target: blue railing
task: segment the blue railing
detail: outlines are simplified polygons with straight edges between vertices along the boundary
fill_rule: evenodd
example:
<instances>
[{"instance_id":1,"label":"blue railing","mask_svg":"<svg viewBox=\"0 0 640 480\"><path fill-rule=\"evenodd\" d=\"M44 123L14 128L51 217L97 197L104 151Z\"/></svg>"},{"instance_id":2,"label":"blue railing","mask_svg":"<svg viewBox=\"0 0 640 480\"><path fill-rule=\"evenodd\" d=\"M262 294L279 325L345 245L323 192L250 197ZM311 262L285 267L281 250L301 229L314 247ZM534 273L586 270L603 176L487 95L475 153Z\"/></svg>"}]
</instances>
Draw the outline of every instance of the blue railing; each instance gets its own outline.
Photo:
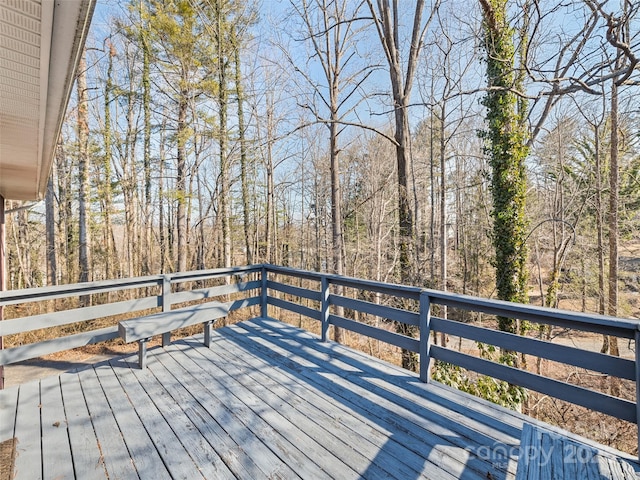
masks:
<instances>
[{"instance_id":1,"label":"blue railing","mask_svg":"<svg viewBox=\"0 0 640 480\"><path fill-rule=\"evenodd\" d=\"M52 300L80 298L86 295L120 297L133 297L90 306L30 315L0 322L0 335L9 337L31 331L87 322L107 317L140 315L148 312L167 311L177 304L196 303L231 295L246 302L236 302L240 311L259 304L261 317L279 317L278 309L298 314L319 322L321 339L326 342L330 326L339 327L414 352L419 360L419 377L424 382L430 381L430 371L435 360L445 362L594 410L638 425L640 416L638 405L640 369L638 345L640 338L640 321L538 307L412 287L264 264L58 286L0 292L0 306L35 304L53 305ZM635 399L622 398L589 388L503 364L431 341L436 333L452 336L596 372L635 384ZM444 306L463 311L486 314L611 336L633 342L633 357L625 358L552 342L539 338L517 335L459 321L438 317L433 306ZM116 320L113 325L24 345L19 345L0 351L0 365L5 365L118 337ZM364 314L382 319L382 325L398 322L413 326L418 333L415 338L357 320ZM376 296L384 298L387 302L374 301ZM246 315L258 315L255 309Z\"/></svg>"}]
</instances>

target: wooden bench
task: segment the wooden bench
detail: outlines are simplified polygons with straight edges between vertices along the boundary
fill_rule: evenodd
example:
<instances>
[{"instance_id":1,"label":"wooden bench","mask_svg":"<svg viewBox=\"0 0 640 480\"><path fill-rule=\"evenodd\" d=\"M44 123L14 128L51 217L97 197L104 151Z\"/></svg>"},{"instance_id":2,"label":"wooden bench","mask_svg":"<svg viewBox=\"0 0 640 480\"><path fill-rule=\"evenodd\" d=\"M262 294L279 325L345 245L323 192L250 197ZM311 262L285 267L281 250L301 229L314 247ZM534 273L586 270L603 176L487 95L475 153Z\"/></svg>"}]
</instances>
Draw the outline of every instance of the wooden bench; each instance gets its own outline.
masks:
<instances>
[{"instance_id":1,"label":"wooden bench","mask_svg":"<svg viewBox=\"0 0 640 480\"><path fill-rule=\"evenodd\" d=\"M620 457L543 428L525 423L522 431L519 456L516 476L516 480L567 479L577 480L598 479L630 479L637 480L638 478L631 464Z\"/></svg>"},{"instance_id":2,"label":"wooden bench","mask_svg":"<svg viewBox=\"0 0 640 480\"><path fill-rule=\"evenodd\" d=\"M211 336L211 326L214 320L227 316L230 308L228 304L217 302L208 302L201 305L168 311L131 319L119 322L118 329L120 337L127 343L138 341L139 345L138 359L141 370L146 367L146 344L152 336L163 334L162 346L170 344L170 335L173 330L201 323L204 327L204 344L210 348Z\"/></svg>"}]
</instances>

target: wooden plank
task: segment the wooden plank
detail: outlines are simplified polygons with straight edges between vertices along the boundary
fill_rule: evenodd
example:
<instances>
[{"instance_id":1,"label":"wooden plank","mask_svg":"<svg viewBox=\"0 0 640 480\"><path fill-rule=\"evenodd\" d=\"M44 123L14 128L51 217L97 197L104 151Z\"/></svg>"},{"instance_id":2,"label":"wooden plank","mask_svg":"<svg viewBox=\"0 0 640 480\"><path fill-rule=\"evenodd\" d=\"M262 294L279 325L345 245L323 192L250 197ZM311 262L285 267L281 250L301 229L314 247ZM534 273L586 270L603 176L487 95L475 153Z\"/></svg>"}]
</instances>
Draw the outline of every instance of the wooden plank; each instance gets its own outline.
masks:
<instances>
[{"instance_id":1,"label":"wooden plank","mask_svg":"<svg viewBox=\"0 0 640 480\"><path fill-rule=\"evenodd\" d=\"M229 314L229 306L216 301L196 306L157 313L152 315L121 321L118 325L118 331L120 336L126 343L146 339L162 333L224 317Z\"/></svg>"},{"instance_id":2,"label":"wooden plank","mask_svg":"<svg viewBox=\"0 0 640 480\"><path fill-rule=\"evenodd\" d=\"M388 319L401 322L410 325L419 326L419 315L418 313L365 301L333 294L328 298L331 304Z\"/></svg>"},{"instance_id":3,"label":"wooden plank","mask_svg":"<svg viewBox=\"0 0 640 480\"><path fill-rule=\"evenodd\" d=\"M552 479L587 479L591 478L600 480L607 479L637 479L636 474L627 462L621 461L630 467L627 471L623 471L620 459L564 436L527 423L523 427L523 432L521 440L521 455L515 480Z\"/></svg>"},{"instance_id":4,"label":"wooden plank","mask_svg":"<svg viewBox=\"0 0 640 480\"><path fill-rule=\"evenodd\" d=\"M371 357L362 352L333 343L326 345L317 342L317 336L305 331L272 319L253 319L251 323L256 323L261 327L269 329L279 334L283 332L314 349L341 356L347 363L349 358L359 359L359 365L363 365L371 371L371 378L400 387L407 398L419 403L421 397L430 402L432 408L444 408L452 414L458 414L457 418L453 418L454 422L464 423L465 418L472 415L496 431L503 432L508 436L501 439L508 444L514 438L519 438L523 421L540 426L546 430L571 439L597 451L618 458L630 467L639 468L638 461L632 456L551 425L536 420L519 413L433 381L426 385L420 382L407 381L413 374L402 368L377 359L372 361Z\"/></svg>"},{"instance_id":5,"label":"wooden plank","mask_svg":"<svg viewBox=\"0 0 640 480\"><path fill-rule=\"evenodd\" d=\"M260 444L266 447L257 465L261 465L265 462L272 465L269 470L281 463L303 478L326 479L331 478L326 472L308 460L306 456L280 432L277 425L271 425L260 415L269 415L269 410L263 405L260 409L260 413L253 410L245 403L245 395L250 395L235 382L233 389L229 389L218 378L224 373L212 368L208 373L198 369L186 368L185 364L189 365L193 363L184 355L178 355L173 345L168 351L173 355L157 357L165 366L175 374L182 376L189 376L200 385L194 387L199 396L198 400L202 403L210 401L215 398L224 408L218 408L217 419L228 432L240 430L245 432L250 444L245 444L247 440L238 443L244 448L252 451L252 455L257 453ZM300 432L299 442L305 444L304 432ZM176 361L174 354L180 359ZM250 397L246 400L250 402Z\"/></svg>"},{"instance_id":6,"label":"wooden plank","mask_svg":"<svg viewBox=\"0 0 640 480\"><path fill-rule=\"evenodd\" d=\"M414 352L419 352L419 340L407 336L392 332L349 319L335 315L329 315L329 323L338 327L346 329L390 344Z\"/></svg>"},{"instance_id":7,"label":"wooden plank","mask_svg":"<svg viewBox=\"0 0 640 480\"><path fill-rule=\"evenodd\" d=\"M103 293L138 288L152 287L158 285L162 280L162 276L156 275L151 276L121 279L114 279L63 285L39 287L26 289L0 291L0 305L11 305L15 304L71 297L90 294Z\"/></svg>"},{"instance_id":8,"label":"wooden plank","mask_svg":"<svg viewBox=\"0 0 640 480\"><path fill-rule=\"evenodd\" d=\"M207 478L228 478L228 472L239 478L257 478L256 473L260 471L250 459L243 459L239 460L236 451L240 449L224 432L208 414L193 399L186 390L182 389L180 383L167 372L160 377L157 372L162 371L162 366L158 365L155 372L131 371L141 386L157 407L165 421L175 433L195 461L203 475Z\"/></svg>"},{"instance_id":9,"label":"wooden plank","mask_svg":"<svg viewBox=\"0 0 640 480\"><path fill-rule=\"evenodd\" d=\"M88 369L77 373L80 381L91 420L102 455L103 462L109 478L135 479L139 477L132 461L121 431L115 419L111 408L93 369Z\"/></svg>"},{"instance_id":10,"label":"wooden plank","mask_svg":"<svg viewBox=\"0 0 640 480\"><path fill-rule=\"evenodd\" d=\"M106 475L103 457L93 427L82 389L77 374L67 373L60 376L62 395L67 423L73 465L76 478L81 479L104 479Z\"/></svg>"},{"instance_id":11,"label":"wooden plank","mask_svg":"<svg viewBox=\"0 0 640 480\"><path fill-rule=\"evenodd\" d=\"M181 367L171 372L158 360L148 370L167 390L171 396L197 428L201 434L224 461L231 471L239 478L295 478L299 476L276 456L241 423L228 413L224 404L214 397L206 393L200 384L189 374L183 375ZM142 383L148 380L144 372L133 371Z\"/></svg>"},{"instance_id":12,"label":"wooden plank","mask_svg":"<svg viewBox=\"0 0 640 480\"><path fill-rule=\"evenodd\" d=\"M370 459L363 456L348 443L333 435L332 431L323 428L322 424L331 420L327 418L316 417L314 422L309 416L309 411L302 415L303 406L307 401L289 403L291 394L280 397L263 384L246 374L252 370L246 364L242 356L242 362L229 362L227 357L223 357L218 354L220 348L218 343L216 351L194 348L188 344L183 342L174 346L193 361L194 367L202 370L204 366L210 371L209 363L213 363L216 367L215 372L224 372L225 375L217 375L224 386L239 393L243 402L273 427L278 429L283 435L295 444L297 448L333 478L360 478L366 473L377 478L389 477L389 473L383 472L376 464L372 465Z\"/></svg>"},{"instance_id":13,"label":"wooden plank","mask_svg":"<svg viewBox=\"0 0 640 480\"><path fill-rule=\"evenodd\" d=\"M514 303L505 301L431 290L426 290L433 303L466 310L531 321L539 323L617 336L623 338L634 338L634 334L637 328L637 320L625 319L616 317L571 311Z\"/></svg>"},{"instance_id":14,"label":"wooden plank","mask_svg":"<svg viewBox=\"0 0 640 480\"><path fill-rule=\"evenodd\" d=\"M296 313L300 314L319 321L321 320L321 312L317 310L295 303L281 299L271 296L267 297L268 304Z\"/></svg>"},{"instance_id":15,"label":"wooden plank","mask_svg":"<svg viewBox=\"0 0 640 480\"><path fill-rule=\"evenodd\" d=\"M305 288L298 287L278 282L272 280L268 280L267 285L268 289L274 290L298 297L305 298L311 300L321 302L321 292L316 290L312 290Z\"/></svg>"},{"instance_id":16,"label":"wooden plank","mask_svg":"<svg viewBox=\"0 0 640 480\"><path fill-rule=\"evenodd\" d=\"M525 371L435 345L431 349L432 357L486 375L547 394L553 397L557 398L634 423L636 422L636 404L632 402L574 385L566 383Z\"/></svg>"},{"instance_id":17,"label":"wooden plank","mask_svg":"<svg viewBox=\"0 0 640 480\"><path fill-rule=\"evenodd\" d=\"M0 442L4 442L13 438L16 418L16 414L18 403L18 394L19 386L11 387L0 391Z\"/></svg>"},{"instance_id":18,"label":"wooden plank","mask_svg":"<svg viewBox=\"0 0 640 480\"><path fill-rule=\"evenodd\" d=\"M183 282L205 280L209 279L236 276L242 277L251 273L259 272L263 266L262 264L258 264L254 265L249 265L233 267L226 267L185 272L179 272L170 274L172 283L178 283Z\"/></svg>"},{"instance_id":19,"label":"wooden plank","mask_svg":"<svg viewBox=\"0 0 640 480\"><path fill-rule=\"evenodd\" d=\"M365 418L355 410L337 401L309 382L288 372L279 365L267 361L244 342L218 341L214 350L193 349L198 353L214 362L220 368L228 368L227 358L242 358L247 367L227 371L254 391L261 392L261 397L274 408L278 405L285 405L280 407L281 414L302 426L307 433L327 448L332 448L332 453L357 471L364 477L367 472L378 478L392 477L400 479L413 478L420 474L420 464L414 470L401 460L412 453L397 442L390 442L386 431L376 425L368 425ZM358 461L349 461L351 448L369 461L369 467L364 471L358 469ZM188 348L196 347L193 340L186 339L176 344L178 349L183 342ZM232 340L227 334L230 329L225 329L224 339Z\"/></svg>"},{"instance_id":20,"label":"wooden plank","mask_svg":"<svg viewBox=\"0 0 640 480\"><path fill-rule=\"evenodd\" d=\"M635 362L631 360L581 349L574 347L556 344L549 342L506 332L502 332L455 321L432 317L431 324L433 330L508 349L591 370L635 381Z\"/></svg>"},{"instance_id":21,"label":"wooden plank","mask_svg":"<svg viewBox=\"0 0 640 480\"><path fill-rule=\"evenodd\" d=\"M269 264L263 265L268 272L281 274L289 277L320 281L322 277L328 278L330 284L341 285L352 288L387 294L393 296L405 298L412 298L418 300L422 289L418 287L407 286L354 278L337 275L302 270Z\"/></svg>"},{"instance_id":22,"label":"wooden plank","mask_svg":"<svg viewBox=\"0 0 640 480\"><path fill-rule=\"evenodd\" d=\"M38 381L22 384L19 389L15 429L15 437L17 442L15 464L14 470L16 479L42 479L42 471L41 427L40 404L40 385Z\"/></svg>"},{"instance_id":23,"label":"wooden plank","mask_svg":"<svg viewBox=\"0 0 640 480\"><path fill-rule=\"evenodd\" d=\"M132 400L133 406L173 478L191 479L197 477L224 479L231 479L235 477L221 459L206 442L198 435L193 435L198 429L188 419L184 418L184 414L178 405L169 399L167 392L156 382L149 382L146 391L131 371L116 362L111 362L112 366L117 373L118 377L128 397Z\"/></svg>"},{"instance_id":24,"label":"wooden plank","mask_svg":"<svg viewBox=\"0 0 640 480\"><path fill-rule=\"evenodd\" d=\"M254 296L248 298L236 300L224 303L224 304L229 306L229 312L233 311L248 307L260 305L261 303L261 296Z\"/></svg>"},{"instance_id":25,"label":"wooden plank","mask_svg":"<svg viewBox=\"0 0 640 480\"><path fill-rule=\"evenodd\" d=\"M173 292L170 297L172 306L174 304L192 301L200 301L218 297L224 295L242 292L260 288L261 284L260 280L257 280L249 282L243 282L217 286L201 289L197 289L180 292Z\"/></svg>"},{"instance_id":26,"label":"wooden plank","mask_svg":"<svg viewBox=\"0 0 640 480\"><path fill-rule=\"evenodd\" d=\"M626 477L624 478L636 478L637 480L638 475L632 466L629 462L621 458L617 458L620 465L621 469Z\"/></svg>"},{"instance_id":27,"label":"wooden plank","mask_svg":"<svg viewBox=\"0 0 640 480\"><path fill-rule=\"evenodd\" d=\"M362 371L351 373L348 365L342 365L337 355L323 355L311 349L299 353L285 335L280 338L260 332L251 328L251 322L242 322L229 328L249 329L258 345L253 347L278 360L293 369L296 373L316 382L322 382L324 390L340 397L341 402L346 401L365 411L369 419L393 431L392 438L413 451L419 457L423 455L430 458L437 455L439 459L438 464L441 469L426 474L437 478L445 478L449 474L456 478L463 474L480 478L486 476L488 463L469 452L469 440L454 432L449 427L454 421L436 415L436 421L427 407L422 407L397 395L385 392L379 387L366 380L361 379ZM427 461L423 468L432 468L435 466Z\"/></svg>"},{"instance_id":28,"label":"wooden plank","mask_svg":"<svg viewBox=\"0 0 640 480\"><path fill-rule=\"evenodd\" d=\"M525 480L529 478L529 472L533 465L534 455L537 455L535 444L535 432L530 424L525 423L523 426L520 442L520 446L517 470L515 480Z\"/></svg>"},{"instance_id":29,"label":"wooden plank","mask_svg":"<svg viewBox=\"0 0 640 480\"><path fill-rule=\"evenodd\" d=\"M73 478L74 474L68 431L68 424L63 404L59 376L46 377L41 382L41 412L42 458L43 478L47 479L68 478Z\"/></svg>"},{"instance_id":30,"label":"wooden plank","mask_svg":"<svg viewBox=\"0 0 640 480\"><path fill-rule=\"evenodd\" d=\"M111 316L129 313L154 308L159 306L159 301L157 296L143 298L86 307L75 309L63 310L54 312L7 320L0 322L0 336L10 335L40 329L49 328Z\"/></svg>"},{"instance_id":31,"label":"wooden plank","mask_svg":"<svg viewBox=\"0 0 640 480\"><path fill-rule=\"evenodd\" d=\"M491 438L507 445L513 445L520 437L522 425L525 418L535 423L536 421L514 411L500 406L483 399L433 381L426 385L419 381L417 375L402 368L371 357L364 353L335 343L319 344L316 336L308 332L272 319L253 319L250 323L256 323L263 328L270 329L274 332L282 332L313 349L333 355L340 354L343 361L350 365L352 361L368 371L371 379L378 379L388 385L392 385L408 399L419 404L428 402L429 409L435 409L445 416L450 416L455 425L460 424L484 433ZM468 423L471 417L477 420L477 424ZM549 425L550 430L555 428Z\"/></svg>"},{"instance_id":32,"label":"wooden plank","mask_svg":"<svg viewBox=\"0 0 640 480\"><path fill-rule=\"evenodd\" d=\"M123 390L110 365L101 365L95 367L96 374L109 403L117 424L121 432L133 463L139 475L144 478L163 479L170 479L171 476L151 439L145 427L136 413L129 398Z\"/></svg>"},{"instance_id":33,"label":"wooden plank","mask_svg":"<svg viewBox=\"0 0 640 480\"><path fill-rule=\"evenodd\" d=\"M113 326L72 335L52 339L36 343L29 344L8 349L0 350L0 365L6 365L50 354L92 344L99 343L118 337L117 326Z\"/></svg>"},{"instance_id":34,"label":"wooden plank","mask_svg":"<svg viewBox=\"0 0 640 480\"><path fill-rule=\"evenodd\" d=\"M347 363L352 359L370 370L372 377L377 377L391 385L401 388L409 398L413 398L417 401L422 398L434 404L448 412L454 412L462 418L467 417L470 412L484 424L489 425L495 430L503 432L509 436L503 441L514 441L519 438L524 417L513 410L507 409L485 400L465 393L437 382L431 382L428 386L418 381L418 377L411 372L398 366L376 359L372 362L372 357L364 353L332 342L326 347L317 343L317 337L308 332L271 319L253 319L251 323L256 323L265 328L269 328L275 331L283 332L301 342L321 351L339 353ZM413 376L416 381L410 381Z\"/></svg>"},{"instance_id":35,"label":"wooden plank","mask_svg":"<svg viewBox=\"0 0 640 480\"><path fill-rule=\"evenodd\" d=\"M577 443L566 437L562 439L562 454L563 464L562 468L563 476L566 478L578 479L578 463L582 462L587 460L586 456L592 454L589 452L596 452L587 446L582 447Z\"/></svg>"}]
</instances>

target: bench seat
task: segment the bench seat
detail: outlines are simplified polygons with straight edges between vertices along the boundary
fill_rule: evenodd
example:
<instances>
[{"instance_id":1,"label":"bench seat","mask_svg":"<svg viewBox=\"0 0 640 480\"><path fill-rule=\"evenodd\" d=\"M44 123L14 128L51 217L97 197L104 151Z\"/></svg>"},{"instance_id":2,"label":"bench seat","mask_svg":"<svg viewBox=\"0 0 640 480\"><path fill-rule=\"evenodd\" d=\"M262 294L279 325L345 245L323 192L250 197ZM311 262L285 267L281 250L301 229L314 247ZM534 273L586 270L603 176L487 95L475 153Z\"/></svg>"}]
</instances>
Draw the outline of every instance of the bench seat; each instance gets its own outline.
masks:
<instances>
[{"instance_id":1,"label":"bench seat","mask_svg":"<svg viewBox=\"0 0 640 480\"><path fill-rule=\"evenodd\" d=\"M525 423L522 431L519 456L516 476L516 480L568 479L575 480L582 480L595 479L599 480L610 479L624 480L629 479L637 480L636 473L630 464L623 459L615 456L541 427Z\"/></svg>"},{"instance_id":2,"label":"bench seat","mask_svg":"<svg viewBox=\"0 0 640 480\"><path fill-rule=\"evenodd\" d=\"M163 347L170 343L170 334L173 330L198 324L203 324L205 337L204 342L206 346L210 347L211 327L214 320L227 316L230 309L230 304L215 301L193 306L130 319L119 322L118 331L121 338L127 343L137 341L139 345L139 367L144 370L146 363L146 343L153 336L163 334Z\"/></svg>"}]
</instances>

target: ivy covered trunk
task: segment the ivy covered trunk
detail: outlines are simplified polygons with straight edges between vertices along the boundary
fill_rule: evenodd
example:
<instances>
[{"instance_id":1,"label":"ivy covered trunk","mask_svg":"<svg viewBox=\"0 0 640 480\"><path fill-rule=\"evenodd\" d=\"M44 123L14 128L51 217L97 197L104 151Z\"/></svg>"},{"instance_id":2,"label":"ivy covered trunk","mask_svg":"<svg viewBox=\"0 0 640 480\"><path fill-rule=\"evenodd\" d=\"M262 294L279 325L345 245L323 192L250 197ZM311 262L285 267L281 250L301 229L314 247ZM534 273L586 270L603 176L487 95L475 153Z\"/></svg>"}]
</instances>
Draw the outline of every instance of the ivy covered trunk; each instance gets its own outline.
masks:
<instances>
[{"instance_id":1,"label":"ivy covered trunk","mask_svg":"<svg viewBox=\"0 0 640 480\"><path fill-rule=\"evenodd\" d=\"M483 133L492 171L491 180L493 230L493 242L495 250L496 284L499 299L523 303L527 302L527 251L526 247L527 223L525 215L526 185L526 173L525 160L527 156L526 102L515 93L522 90L523 80L516 67L517 56L514 45L515 30L507 23L507 0L480 0L483 11L484 45L486 54L488 91L482 103L487 109L487 130ZM499 330L517 333L516 321L508 318L499 318Z\"/></svg>"}]
</instances>

